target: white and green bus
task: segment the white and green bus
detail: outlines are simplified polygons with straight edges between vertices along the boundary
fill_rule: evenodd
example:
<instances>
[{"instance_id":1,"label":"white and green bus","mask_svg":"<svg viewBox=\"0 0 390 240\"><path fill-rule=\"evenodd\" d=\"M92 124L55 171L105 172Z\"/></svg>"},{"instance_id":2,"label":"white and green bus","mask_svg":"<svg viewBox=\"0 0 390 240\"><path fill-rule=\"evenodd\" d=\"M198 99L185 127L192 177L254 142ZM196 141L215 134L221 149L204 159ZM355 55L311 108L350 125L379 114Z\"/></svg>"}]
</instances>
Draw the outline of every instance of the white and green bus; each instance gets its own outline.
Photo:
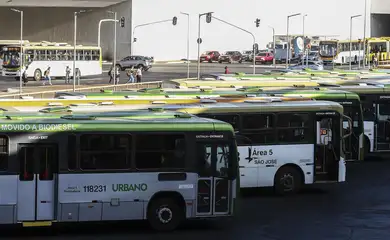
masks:
<instances>
[{"instance_id":1,"label":"white and green bus","mask_svg":"<svg viewBox=\"0 0 390 240\"><path fill-rule=\"evenodd\" d=\"M65 43L60 43L43 42L39 43L27 43L23 45L22 53L24 57L23 65L28 66L27 75L37 81L41 80L46 69L50 67L50 71L51 77L65 77L67 65L71 70L71 76L73 76L74 47ZM76 60L75 64L77 72L81 77L98 75L102 74L102 61L101 48L93 46L76 46ZM6 77L14 77L18 78L20 71L20 45L11 45L3 48L4 53L3 68L2 75Z\"/></svg>"},{"instance_id":2,"label":"white and green bus","mask_svg":"<svg viewBox=\"0 0 390 240\"><path fill-rule=\"evenodd\" d=\"M212 99L205 99L202 103L194 104L182 104L170 105L163 102L154 104L148 108L161 111L172 110L220 120L231 124L235 129L240 157L240 188L273 187L279 195L297 192L304 184L310 184L328 182L344 182L346 174L345 155L344 149L346 145L344 141L352 134L352 119L343 115L343 107L339 103L326 101L284 101L280 98L274 97L257 100L248 99L240 103L220 103ZM30 108L31 112L26 109L19 109L27 117L38 113L49 118L53 115L68 111L79 114L88 114L93 116L110 117L124 117L140 110L140 105L115 105L80 105L52 107ZM347 119L347 123L343 122Z\"/></svg>"},{"instance_id":3,"label":"white and green bus","mask_svg":"<svg viewBox=\"0 0 390 240\"><path fill-rule=\"evenodd\" d=\"M152 227L158 230L173 230L186 219L229 217L235 215L239 180L236 141L232 125L216 120L206 119L179 112L168 112L160 113L147 110L126 118L114 117L95 117L88 115L64 115L47 118L38 116L9 116L0 118L0 224L16 224L21 223L25 226L49 226L53 223L131 220L148 220Z\"/></svg>"}]
</instances>

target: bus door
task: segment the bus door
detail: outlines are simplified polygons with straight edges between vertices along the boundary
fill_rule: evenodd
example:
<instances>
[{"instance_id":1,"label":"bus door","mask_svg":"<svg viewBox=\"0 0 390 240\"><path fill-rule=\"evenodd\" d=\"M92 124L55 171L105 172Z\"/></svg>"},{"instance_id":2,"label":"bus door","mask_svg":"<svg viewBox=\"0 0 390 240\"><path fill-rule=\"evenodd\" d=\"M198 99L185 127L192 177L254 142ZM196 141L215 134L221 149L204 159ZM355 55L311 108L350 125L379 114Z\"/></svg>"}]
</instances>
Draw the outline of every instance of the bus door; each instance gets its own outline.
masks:
<instances>
[{"instance_id":1,"label":"bus door","mask_svg":"<svg viewBox=\"0 0 390 240\"><path fill-rule=\"evenodd\" d=\"M199 175L197 189L196 216L228 215L232 213L231 206L233 186L234 182L231 175L236 173L230 171L232 164L232 157L230 153L230 148L229 144L217 143L219 144L199 142L197 145L197 155L198 171Z\"/></svg>"},{"instance_id":2,"label":"bus door","mask_svg":"<svg viewBox=\"0 0 390 240\"><path fill-rule=\"evenodd\" d=\"M390 100L388 99L384 99L386 100L382 100L376 104L376 111L375 132L375 141L374 146L376 151L390 151Z\"/></svg>"},{"instance_id":3,"label":"bus door","mask_svg":"<svg viewBox=\"0 0 390 240\"><path fill-rule=\"evenodd\" d=\"M19 172L17 210L17 217L18 221L35 221L54 220L55 216L55 204L56 200L55 193L56 186L55 182L57 178L58 171L57 166L58 157L57 150L57 145L51 144L19 144L18 149Z\"/></svg>"},{"instance_id":4,"label":"bus door","mask_svg":"<svg viewBox=\"0 0 390 240\"><path fill-rule=\"evenodd\" d=\"M340 151L341 153L340 144L340 135L341 127L340 116L333 112L327 112L325 113L317 113L316 120L316 136L317 136L315 153L314 178L315 182L322 181L338 181L339 177L339 172Z\"/></svg>"}]
</instances>

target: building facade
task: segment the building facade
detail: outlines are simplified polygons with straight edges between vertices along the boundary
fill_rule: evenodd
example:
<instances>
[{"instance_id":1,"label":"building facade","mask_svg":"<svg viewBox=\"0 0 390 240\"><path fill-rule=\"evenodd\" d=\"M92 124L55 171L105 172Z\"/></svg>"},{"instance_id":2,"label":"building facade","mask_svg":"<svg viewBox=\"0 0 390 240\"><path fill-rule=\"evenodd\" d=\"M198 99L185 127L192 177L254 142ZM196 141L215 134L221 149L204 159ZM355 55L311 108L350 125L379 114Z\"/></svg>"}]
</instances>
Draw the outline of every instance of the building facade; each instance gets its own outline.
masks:
<instances>
[{"instance_id":1,"label":"building facade","mask_svg":"<svg viewBox=\"0 0 390 240\"><path fill-rule=\"evenodd\" d=\"M386 36L390 36L390 1L388 0L371 0L370 8L371 18L371 35L374 37Z\"/></svg>"}]
</instances>

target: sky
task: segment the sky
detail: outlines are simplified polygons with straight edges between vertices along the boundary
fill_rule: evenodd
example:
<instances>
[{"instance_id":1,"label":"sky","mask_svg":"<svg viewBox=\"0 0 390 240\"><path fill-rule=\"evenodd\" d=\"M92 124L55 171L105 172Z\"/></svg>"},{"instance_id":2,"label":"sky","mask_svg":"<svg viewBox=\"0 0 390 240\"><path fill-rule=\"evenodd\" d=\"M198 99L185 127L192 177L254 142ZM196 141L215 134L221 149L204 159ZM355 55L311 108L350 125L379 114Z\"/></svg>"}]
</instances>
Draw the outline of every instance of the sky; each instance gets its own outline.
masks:
<instances>
[{"instance_id":1,"label":"sky","mask_svg":"<svg viewBox=\"0 0 390 240\"><path fill-rule=\"evenodd\" d=\"M174 16L178 16L178 25L174 26L169 22L151 25L137 28L134 35L138 39L134 46L134 54L149 56L154 56L156 60L174 60L186 58L187 48L187 17L179 12L186 12L190 14L190 59L197 59L198 14L208 12L214 12L213 15L217 17L247 30L253 33L260 48L265 48L266 44L272 41L272 31L270 27L275 28L275 34L286 34L287 16L296 13L308 14L305 20L305 35L338 35L337 39L349 39L350 29L350 17L354 15L364 15L364 0L257 0L137 0L133 0L133 27L137 25L157 21L170 19ZM253 42L251 35L214 19L210 23L206 23L204 16L201 20L201 37L203 41L201 45L201 52L212 50L224 52L231 50L251 50ZM363 38L364 17L353 19L352 38ZM303 17L299 16L290 19L290 34L303 34ZM254 22L256 18L261 19L260 27L256 28ZM369 35L369 21L367 16L367 35ZM366 11L370 11L370 2Z\"/></svg>"}]
</instances>

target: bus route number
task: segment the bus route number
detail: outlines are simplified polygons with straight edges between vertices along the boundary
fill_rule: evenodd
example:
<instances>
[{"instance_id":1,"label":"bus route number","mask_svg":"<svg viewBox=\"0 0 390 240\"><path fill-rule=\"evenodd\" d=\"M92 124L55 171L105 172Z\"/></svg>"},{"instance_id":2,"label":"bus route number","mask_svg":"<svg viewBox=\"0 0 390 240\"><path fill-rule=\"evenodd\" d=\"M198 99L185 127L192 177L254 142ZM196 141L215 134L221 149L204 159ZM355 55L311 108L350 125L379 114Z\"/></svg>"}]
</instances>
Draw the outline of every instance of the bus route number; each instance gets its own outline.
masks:
<instances>
[{"instance_id":1,"label":"bus route number","mask_svg":"<svg viewBox=\"0 0 390 240\"><path fill-rule=\"evenodd\" d=\"M82 188L84 188L84 192L106 192L106 185L87 185Z\"/></svg>"}]
</instances>

